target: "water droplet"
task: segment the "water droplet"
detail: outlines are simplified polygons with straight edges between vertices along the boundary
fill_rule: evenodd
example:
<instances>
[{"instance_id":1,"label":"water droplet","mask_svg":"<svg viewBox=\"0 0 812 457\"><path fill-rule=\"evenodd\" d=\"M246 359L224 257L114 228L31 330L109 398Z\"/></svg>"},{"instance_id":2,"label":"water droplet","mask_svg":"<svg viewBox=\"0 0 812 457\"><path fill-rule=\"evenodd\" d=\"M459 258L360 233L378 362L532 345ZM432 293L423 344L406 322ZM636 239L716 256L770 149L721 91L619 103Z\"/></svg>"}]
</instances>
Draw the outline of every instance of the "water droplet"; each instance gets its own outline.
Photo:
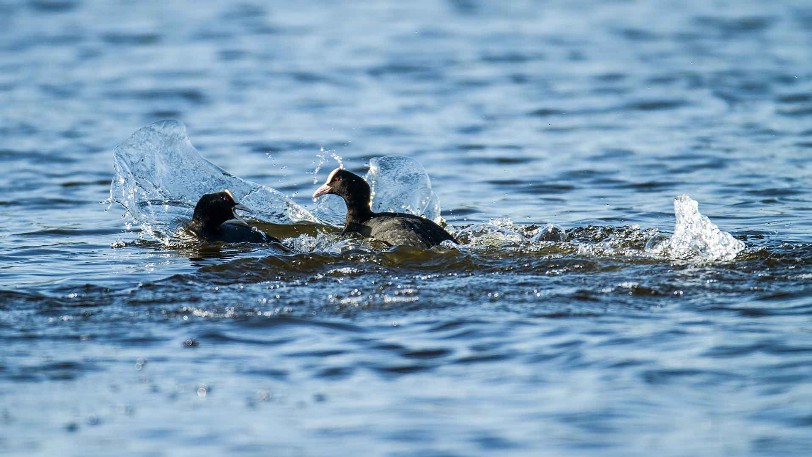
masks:
<instances>
[{"instance_id":1,"label":"water droplet","mask_svg":"<svg viewBox=\"0 0 812 457\"><path fill-rule=\"evenodd\" d=\"M183 343L183 346L188 348L195 347L199 347L200 344L199 341L193 338L188 338L190 339L186 339ZM184 316L184 318L186 317L188 316Z\"/></svg>"},{"instance_id":2,"label":"water droplet","mask_svg":"<svg viewBox=\"0 0 812 457\"><path fill-rule=\"evenodd\" d=\"M202 398L207 396L211 389L206 385L199 385L196 390L196 392L197 396Z\"/></svg>"}]
</instances>

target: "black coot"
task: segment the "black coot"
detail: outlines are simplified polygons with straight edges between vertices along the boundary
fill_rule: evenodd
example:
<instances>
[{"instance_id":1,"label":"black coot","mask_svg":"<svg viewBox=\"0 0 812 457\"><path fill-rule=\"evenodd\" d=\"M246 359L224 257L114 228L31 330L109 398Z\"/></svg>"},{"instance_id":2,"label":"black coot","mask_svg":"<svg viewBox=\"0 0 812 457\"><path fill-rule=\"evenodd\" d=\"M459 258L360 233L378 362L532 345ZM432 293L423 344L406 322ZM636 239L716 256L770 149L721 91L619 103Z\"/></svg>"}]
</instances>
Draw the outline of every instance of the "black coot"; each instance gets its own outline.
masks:
<instances>
[{"instance_id":1,"label":"black coot","mask_svg":"<svg viewBox=\"0 0 812 457\"><path fill-rule=\"evenodd\" d=\"M235 209L248 209L238 204L228 189L219 192L203 195L195 206L192 220L186 228L200 238L209 241L238 242L266 243L279 242L279 240L251 227L241 218L236 214ZM226 223L234 218L240 223Z\"/></svg>"},{"instance_id":2,"label":"black coot","mask_svg":"<svg viewBox=\"0 0 812 457\"><path fill-rule=\"evenodd\" d=\"M403 245L421 248L429 248L448 240L456 243L453 237L441 227L432 221L418 216L401 213L374 213L370 208L371 192L370 187L363 178L351 172L338 168L329 175L324 185L318 188L312 198L327 194L334 194L343 198L347 207L346 222L344 228L344 233L358 233L364 236L373 238L391 245Z\"/></svg>"}]
</instances>

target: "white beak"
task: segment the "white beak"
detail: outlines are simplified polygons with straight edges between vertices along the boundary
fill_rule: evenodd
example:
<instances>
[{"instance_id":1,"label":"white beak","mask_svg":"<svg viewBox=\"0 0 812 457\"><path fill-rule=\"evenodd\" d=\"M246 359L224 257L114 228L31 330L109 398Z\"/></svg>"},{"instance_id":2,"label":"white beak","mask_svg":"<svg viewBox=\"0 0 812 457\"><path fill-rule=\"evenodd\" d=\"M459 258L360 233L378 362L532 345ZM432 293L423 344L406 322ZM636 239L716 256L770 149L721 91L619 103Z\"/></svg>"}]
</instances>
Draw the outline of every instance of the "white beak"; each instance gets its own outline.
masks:
<instances>
[{"instance_id":1,"label":"white beak","mask_svg":"<svg viewBox=\"0 0 812 457\"><path fill-rule=\"evenodd\" d=\"M320 196L331 193L333 189L328 185L330 184L325 184L323 185L317 189L313 195L313 199L314 199Z\"/></svg>"}]
</instances>

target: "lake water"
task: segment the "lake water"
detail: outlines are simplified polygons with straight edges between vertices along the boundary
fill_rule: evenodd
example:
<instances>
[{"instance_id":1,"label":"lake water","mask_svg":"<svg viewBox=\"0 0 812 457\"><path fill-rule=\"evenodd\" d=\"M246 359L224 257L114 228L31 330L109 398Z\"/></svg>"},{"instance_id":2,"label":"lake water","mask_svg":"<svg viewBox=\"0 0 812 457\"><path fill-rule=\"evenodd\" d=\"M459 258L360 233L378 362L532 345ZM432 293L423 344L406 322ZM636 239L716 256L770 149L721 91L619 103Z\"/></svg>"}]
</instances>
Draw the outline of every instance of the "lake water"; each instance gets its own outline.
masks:
<instances>
[{"instance_id":1,"label":"lake water","mask_svg":"<svg viewBox=\"0 0 812 457\"><path fill-rule=\"evenodd\" d=\"M807 1L618 1L490 2L471 0L389 2L6 0L0 4L0 427L0 455L121 456L263 455L298 456L806 456L812 445L812 5ZM343 240L336 231L306 220L332 220L337 206L333 196L314 203L309 196L338 163L363 175L371 159L400 155L406 167L423 168L432 183L377 190L378 203L397 205L435 192L442 218L463 244L424 251ZM179 243L168 239L198 193L228 185L254 209L253 222L285 239L290 252L272 247ZM113 163L142 164L129 175Z\"/></svg>"}]
</instances>

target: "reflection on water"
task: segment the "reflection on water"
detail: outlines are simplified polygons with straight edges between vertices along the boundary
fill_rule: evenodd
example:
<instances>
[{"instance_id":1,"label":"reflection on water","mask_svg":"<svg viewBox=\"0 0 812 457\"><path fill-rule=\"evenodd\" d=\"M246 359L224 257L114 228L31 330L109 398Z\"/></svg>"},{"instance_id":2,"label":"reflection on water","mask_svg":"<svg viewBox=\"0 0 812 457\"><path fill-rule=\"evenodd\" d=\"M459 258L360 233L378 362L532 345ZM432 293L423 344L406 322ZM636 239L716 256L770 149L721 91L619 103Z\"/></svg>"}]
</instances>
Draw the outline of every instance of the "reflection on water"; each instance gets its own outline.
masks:
<instances>
[{"instance_id":1,"label":"reflection on water","mask_svg":"<svg viewBox=\"0 0 812 457\"><path fill-rule=\"evenodd\" d=\"M510 1L319 2L63 1L0 1L0 221L0 449L11 455L336 455L578 455L808 455L810 441L809 391L812 242L810 235L810 8L807 1L763 2ZM344 208L339 198L309 198L331 169L342 165L374 182L377 205L443 219L462 245L416 251L338 235ZM255 210L251 223L284 239L290 253L271 247L166 242L201 194L224 186Z\"/></svg>"}]
</instances>

